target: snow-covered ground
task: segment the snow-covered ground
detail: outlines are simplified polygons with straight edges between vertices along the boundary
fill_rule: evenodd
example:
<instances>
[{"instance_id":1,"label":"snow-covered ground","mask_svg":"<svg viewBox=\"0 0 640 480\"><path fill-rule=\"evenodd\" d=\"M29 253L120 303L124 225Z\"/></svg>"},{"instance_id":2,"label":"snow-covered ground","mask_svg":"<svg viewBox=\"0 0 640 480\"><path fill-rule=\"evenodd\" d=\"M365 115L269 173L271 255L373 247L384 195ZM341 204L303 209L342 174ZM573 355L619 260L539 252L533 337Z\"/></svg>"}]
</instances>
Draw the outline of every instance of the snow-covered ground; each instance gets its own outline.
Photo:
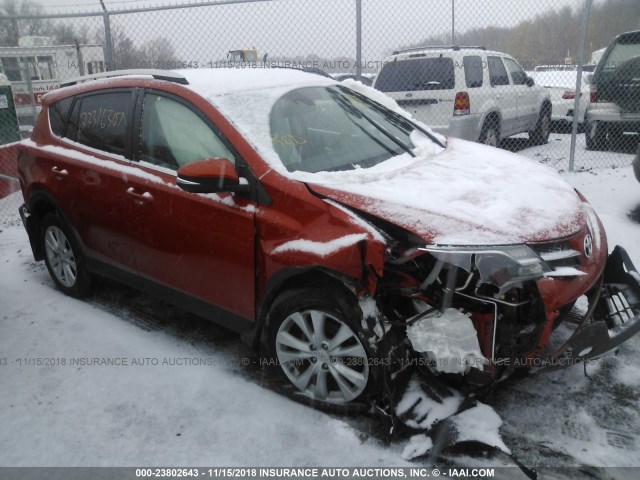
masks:
<instances>
[{"instance_id":1,"label":"snow-covered ground","mask_svg":"<svg viewBox=\"0 0 640 480\"><path fill-rule=\"evenodd\" d=\"M568 172L570 156L570 134L564 133L552 133L547 144L536 147L529 147L528 134L522 134L502 140L501 147L518 152L549 166L560 172ZM590 151L586 150L585 134L577 134L574 161L574 171L580 172L596 169L622 167L631 165L638 143L638 137L627 133L616 150L600 151Z\"/></svg>"},{"instance_id":2,"label":"snow-covered ground","mask_svg":"<svg viewBox=\"0 0 640 480\"><path fill-rule=\"evenodd\" d=\"M384 466L412 465L406 460L429 447L429 437L397 437L387 446L376 418L329 415L300 404L274 391L239 336L124 287L104 282L96 296L83 302L66 297L55 289L42 262L34 263L25 232L16 213L0 218L0 466L283 465ZM589 364L586 378L581 367L508 381L486 400L489 407L479 405L454 422L463 439L490 438L498 445L500 438L485 428L498 426L506 448L528 466L640 466L640 337L625 343L619 355ZM606 226L611 248L620 243L640 265L640 187L629 166L563 174L566 180L589 198ZM566 150L565 136L553 135L550 147L527 148L521 152L555 167ZM16 211L21 199L19 193L0 201L0 212ZM629 165L631 155L610 152L610 165ZM449 462L466 465L471 459L449 454ZM508 457L491 460L492 464L510 464ZM554 153L555 142L564 144L563 152ZM421 465L429 461L423 456L413 461Z\"/></svg>"}]
</instances>

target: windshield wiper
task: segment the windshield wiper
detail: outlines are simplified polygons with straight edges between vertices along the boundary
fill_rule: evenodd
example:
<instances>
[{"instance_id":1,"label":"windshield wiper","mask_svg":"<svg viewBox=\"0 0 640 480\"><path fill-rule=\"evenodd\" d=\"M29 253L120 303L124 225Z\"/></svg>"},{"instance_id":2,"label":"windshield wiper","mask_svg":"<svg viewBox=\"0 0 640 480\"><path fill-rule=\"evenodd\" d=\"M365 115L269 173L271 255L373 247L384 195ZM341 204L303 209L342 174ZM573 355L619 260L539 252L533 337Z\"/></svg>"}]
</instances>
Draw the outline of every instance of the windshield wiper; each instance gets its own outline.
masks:
<instances>
[{"instance_id":1,"label":"windshield wiper","mask_svg":"<svg viewBox=\"0 0 640 480\"><path fill-rule=\"evenodd\" d=\"M398 146L413 157L417 156L413 152L410 146L407 145L377 122L371 118L365 113L363 111L359 110L346 99L336 93L332 92L338 102L344 107L346 111L357 117L363 118L366 120Z\"/></svg>"},{"instance_id":2,"label":"windshield wiper","mask_svg":"<svg viewBox=\"0 0 640 480\"><path fill-rule=\"evenodd\" d=\"M432 133L400 114L387 108L386 107L384 113L401 122L409 125L413 128L418 130L429 138L429 139L442 148L446 148L446 146L436 137ZM379 111L382 107L379 103L360 93L355 91L349 90L349 94L351 94L363 102L367 103L375 109Z\"/></svg>"}]
</instances>

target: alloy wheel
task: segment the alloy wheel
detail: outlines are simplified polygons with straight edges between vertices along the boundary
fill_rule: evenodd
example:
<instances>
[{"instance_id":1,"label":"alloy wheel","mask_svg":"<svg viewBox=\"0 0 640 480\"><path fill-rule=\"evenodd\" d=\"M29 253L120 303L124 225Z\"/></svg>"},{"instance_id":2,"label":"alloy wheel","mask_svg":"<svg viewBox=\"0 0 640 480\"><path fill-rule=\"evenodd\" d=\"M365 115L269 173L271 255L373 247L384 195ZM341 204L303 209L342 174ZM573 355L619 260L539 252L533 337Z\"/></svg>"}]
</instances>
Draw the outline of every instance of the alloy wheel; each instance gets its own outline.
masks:
<instances>
[{"instance_id":1,"label":"alloy wheel","mask_svg":"<svg viewBox=\"0 0 640 480\"><path fill-rule=\"evenodd\" d=\"M71 288L75 284L77 277L77 268L75 255L67 237L61 229L56 226L49 226L45 233L45 248L48 261L57 280L66 287Z\"/></svg>"},{"instance_id":2,"label":"alloy wheel","mask_svg":"<svg viewBox=\"0 0 640 480\"><path fill-rule=\"evenodd\" d=\"M369 373L369 359L366 351L356 333L344 322L335 316L320 310L311 309L293 312L285 318L277 331L275 341L275 349L279 364L291 383L304 395L314 400L337 404L347 403L358 397L366 389Z\"/></svg>"}]
</instances>

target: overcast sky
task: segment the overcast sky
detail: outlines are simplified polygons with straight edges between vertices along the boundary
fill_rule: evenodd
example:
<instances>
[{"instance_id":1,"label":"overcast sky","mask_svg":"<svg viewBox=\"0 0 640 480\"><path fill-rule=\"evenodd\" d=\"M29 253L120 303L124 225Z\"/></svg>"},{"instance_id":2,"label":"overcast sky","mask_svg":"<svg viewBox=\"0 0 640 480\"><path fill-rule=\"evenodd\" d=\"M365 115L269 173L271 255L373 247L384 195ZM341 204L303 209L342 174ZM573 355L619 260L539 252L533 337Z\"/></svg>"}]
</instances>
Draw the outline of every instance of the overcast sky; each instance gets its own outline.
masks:
<instances>
[{"instance_id":1,"label":"overcast sky","mask_svg":"<svg viewBox=\"0 0 640 480\"><path fill-rule=\"evenodd\" d=\"M272 56L289 56L313 54L330 57L342 55L353 58L355 54L355 0L275 0L263 2L202 8L194 8L139 14L113 15L112 26L123 31L139 44L161 35L170 39L180 60L206 62L223 58L228 49L257 47L260 54L268 53ZM452 15L452 0L362 0L363 59L367 61L379 61L391 50L405 44L417 42L430 35L451 31ZM575 9L582 9L585 0L455 0L455 30L461 32L473 28L489 26L511 26L545 12L568 5ZM34 0L44 6L47 13L101 11L100 3L95 0ZM105 1L108 10L117 10L155 6L157 1L122 0ZM76 20L85 22L93 29L101 27L102 18ZM169 0L166 4L189 3L179 0Z\"/></svg>"}]
</instances>

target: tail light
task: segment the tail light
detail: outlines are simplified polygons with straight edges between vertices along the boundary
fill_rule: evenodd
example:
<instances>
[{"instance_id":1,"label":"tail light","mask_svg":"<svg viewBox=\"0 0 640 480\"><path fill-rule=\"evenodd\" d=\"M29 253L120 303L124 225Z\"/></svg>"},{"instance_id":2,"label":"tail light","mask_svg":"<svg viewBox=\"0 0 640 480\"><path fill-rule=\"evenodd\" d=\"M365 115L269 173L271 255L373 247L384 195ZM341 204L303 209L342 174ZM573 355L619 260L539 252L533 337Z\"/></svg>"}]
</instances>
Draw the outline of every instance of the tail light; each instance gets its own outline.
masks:
<instances>
[{"instance_id":1,"label":"tail light","mask_svg":"<svg viewBox=\"0 0 640 480\"><path fill-rule=\"evenodd\" d=\"M591 84L590 87L590 102L593 103L597 102L598 101L597 92L597 85L595 84Z\"/></svg>"},{"instance_id":2,"label":"tail light","mask_svg":"<svg viewBox=\"0 0 640 480\"><path fill-rule=\"evenodd\" d=\"M470 103L469 96L467 92L458 92L455 97L454 104L453 115L466 115L470 113Z\"/></svg>"},{"instance_id":3,"label":"tail light","mask_svg":"<svg viewBox=\"0 0 640 480\"><path fill-rule=\"evenodd\" d=\"M571 99L575 99L575 91L573 90L567 90L563 93L562 98L563 99L567 100Z\"/></svg>"}]
</instances>

